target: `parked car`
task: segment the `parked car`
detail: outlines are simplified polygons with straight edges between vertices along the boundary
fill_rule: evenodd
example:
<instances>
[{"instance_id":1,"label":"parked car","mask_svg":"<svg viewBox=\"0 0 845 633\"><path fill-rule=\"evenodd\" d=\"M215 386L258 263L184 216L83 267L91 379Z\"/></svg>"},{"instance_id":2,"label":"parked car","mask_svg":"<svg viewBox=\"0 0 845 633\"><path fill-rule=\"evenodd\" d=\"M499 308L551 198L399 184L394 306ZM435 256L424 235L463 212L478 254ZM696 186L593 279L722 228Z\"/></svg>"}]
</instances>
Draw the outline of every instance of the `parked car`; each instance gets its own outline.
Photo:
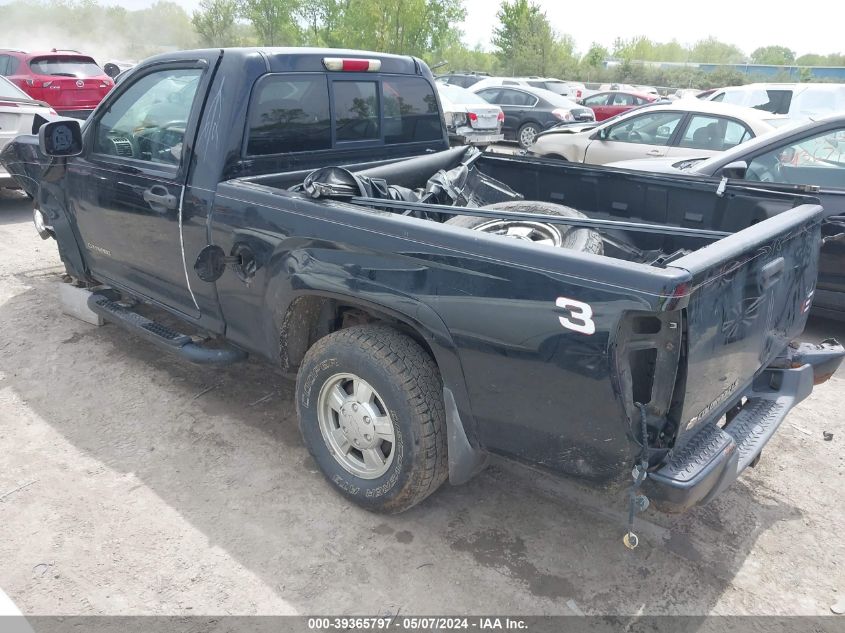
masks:
<instances>
[{"instance_id":1,"label":"parked car","mask_svg":"<svg viewBox=\"0 0 845 633\"><path fill-rule=\"evenodd\" d=\"M584 97L584 85L578 82L571 82L553 78L547 78L534 76L530 77L511 77L491 76L482 78L479 82L473 84L472 89L476 91L482 88L498 86L508 86L543 89L573 100Z\"/></svg>"},{"instance_id":2,"label":"parked car","mask_svg":"<svg viewBox=\"0 0 845 633\"><path fill-rule=\"evenodd\" d=\"M594 94L580 100L579 103L592 109L595 115L595 121L603 121L637 107L651 103L659 99L659 96L649 94L618 91L604 92Z\"/></svg>"},{"instance_id":3,"label":"parked car","mask_svg":"<svg viewBox=\"0 0 845 633\"><path fill-rule=\"evenodd\" d=\"M490 73L470 71L457 71L443 74L437 76L437 82L446 83L464 88L468 88L478 82L489 76Z\"/></svg>"},{"instance_id":4,"label":"parked car","mask_svg":"<svg viewBox=\"0 0 845 633\"><path fill-rule=\"evenodd\" d=\"M759 109L776 114L785 115L790 119L805 120L845 111L845 84L805 83L757 83L741 86L729 87L716 90L706 98L710 101L728 103Z\"/></svg>"},{"instance_id":5,"label":"parked car","mask_svg":"<svg viewBox=\"0 0 845 633\"><path fill-rule=\"evenodd\" d=\"M611 163L615 167L662 173L673 173L706 178L730 177L768 185L807 185L819 188L812 194L818 197L827 213L845 217L845 114L838 114L817 121L775 131L710 158L702 157L693 152L686 156L652 161L640 160ZM845 232L843 224L829 224L825 229L827 239L822 248L818 284L813 303L814 311L824 316L845 321L845 238L833 239L834 234Z\"/></svg>"},{"instance_id":6,"label":"parked car","mask_svg":"<svg viewBox=\"0 0 845 633\"><path fill-rule=\"evenodd\" d=\"M700 98L704 91L697 89L693 89L690 88L686 89L679 89L667 97L672 100L683 99L687 99Z\"/></svg>"},{"instance_id":7,"label":"parked car","mask_svg":"<svg viewBox=\"0 0 845 633\"><path fill-rule=\"evenodd\" d=\"M682 180L449 148L432 76L426 65L411 57L331 49L245 48L167 53L142 62L104 101L85 126L69 118L45 124L36 136L20 136L3 150L0 160L36 196L42 231L55 237L69 276L85 283L71 289L91 312L132 332L125 346L144 341L185 360L222 365L256 354L297 378L295 399L302 439L328 482L341 496L368 509L396 513L415 506L445 482L464 483L480 470L491 452L585 479L605 489L628 488L632 516L638 488L666 509L682 510L712 500L757 459L789 411L838 368L845 351L839 344L789 346L807 324L803 305L815 284L822 209L811 196L784 196L739 184L722 199ZM160 121L156 110L161 93L180 112ZM591 217L558 202L593 204ZM700 215L696 228L686 225L690 208ZM164 311L173 327L153 320Z\"/></svg>"},{"instance_id":8,"label":"parked car","mask_svg":"<svg viewBox=\"0 0 845 633\"><path fill-rule=\"evenodd\" d=\"M528 148L539 133L561 122L594 121L595 117L592 110L547 90L522 86L480 87L478 83L471 90L490 103L500 106L506 118L502 129L506 139L517 141L522 148Z\"/></svg>"},{"instance_id":9,"label":"parked car","mask_svg":"<svg viewBox=\"0 0 845 633\"><path fill-rule=\"evenodd\" d=\"M110 60L102 65L105 74L115 80L122 73L134 67L138 63L136 62L119 60Z\"/></svg>"},{"instance_id":10,"label":"parked car","mask_svg":"<svg viewBox=\"0 0 845 633\"><path fill-rule=\"evenodd\" d=\"M740 144L775 128L767 119L773 115L748 108L696 101L679 100L669 104L643 107L603 123L592 129L579 132L578 127L554 129L539 136L529 150L534 155L595 164L601 164L628 159L688 155L692 149L701 154L709 156Z\"/></svg>"},{"instance_id":11,"label":"parked car","mask_svg":"<svg viewBox=\"0 0 845 633\"><path fill-rule=\"evenodd\" d=\"M34 99L10 82L4 77L0 76L0 152L13 139L19 135L32 133L34 120L36 115L49 119L56 116L56 112L45 103ZM17 184L0 163L0 188L18 188Z\"/></svg>"},{"instance_id":12,"label":"parked car","mask_svg":"<svg viewBox=\"0 0 845 633\"><path fill-rule=\"evenodd\" d=\"M467 144L484 146L501 141L504 137L501 130L505 119L504 113L500 107L489 103L474 93L457 85L438 83L436 84L443 110L443 114L450 140L454 144Z\"/></svg>"},{"instance_id":13,"label":"parked car","mask_svg":"<svg viewBox=\"0 0 845 633\"><path fill-rule=\"evenodd\" d=\"M4 76L34 99L46 102L61 115L85 119L115 84L96 63L92 57L73 51L54 50L47 52L39 52L29 53L17 50L0 49L0 75Z\"/></svg>"}]
</instances>

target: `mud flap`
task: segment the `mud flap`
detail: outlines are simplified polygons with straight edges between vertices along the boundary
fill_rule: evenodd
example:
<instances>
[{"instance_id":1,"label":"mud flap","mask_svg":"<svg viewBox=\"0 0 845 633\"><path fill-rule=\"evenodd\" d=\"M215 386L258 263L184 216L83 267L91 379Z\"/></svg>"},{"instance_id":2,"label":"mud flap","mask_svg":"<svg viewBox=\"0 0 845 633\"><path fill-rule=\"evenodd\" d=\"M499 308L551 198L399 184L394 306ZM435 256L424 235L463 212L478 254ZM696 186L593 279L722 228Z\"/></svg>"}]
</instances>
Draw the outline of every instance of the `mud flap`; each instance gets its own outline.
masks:
<instances>
[{"instance_id":1,"label":"mud flap","mask_svg":"<svg viewBox=\"0 0 845 633\"><path fill-rule=\"evenodd\" d=\"M449 480L452 485L460 485L466 483L482 470L486 466L488 459L487 453L472 446L469 441L464 430L463 424L460 418L452 391L444 386L444 402L446 414L447 431Z\"/></svg>"}]
</instances>

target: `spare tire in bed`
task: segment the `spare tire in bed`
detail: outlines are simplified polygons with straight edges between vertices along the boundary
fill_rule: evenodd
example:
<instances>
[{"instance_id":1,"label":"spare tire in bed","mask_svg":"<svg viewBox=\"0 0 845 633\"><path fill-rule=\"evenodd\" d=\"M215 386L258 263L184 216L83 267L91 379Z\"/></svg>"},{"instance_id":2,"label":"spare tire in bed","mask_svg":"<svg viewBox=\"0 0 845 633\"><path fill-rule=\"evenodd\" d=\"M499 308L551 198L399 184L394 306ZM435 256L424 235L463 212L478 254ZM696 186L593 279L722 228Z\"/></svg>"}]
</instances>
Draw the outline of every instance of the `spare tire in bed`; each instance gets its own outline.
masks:
<instances>
[{"instance_id":1,"label":"spare tire in bed","mask_svg":"<svg viewBox=\"0 0 845 633\"><path fill-rule=\"evenodd\" d=\"M596 230L567 225L517 219L498 219L474 216L456 216L445 222L447 224L469 228L516 239L551 245L587 253L603 254L603 245L601 236ZM570 207L545 202L520 200L522 201L509 201L488 205L480 208L530 214L552 215L575 218L587 218L588 216Z\"/></svg>"}]
</instances>

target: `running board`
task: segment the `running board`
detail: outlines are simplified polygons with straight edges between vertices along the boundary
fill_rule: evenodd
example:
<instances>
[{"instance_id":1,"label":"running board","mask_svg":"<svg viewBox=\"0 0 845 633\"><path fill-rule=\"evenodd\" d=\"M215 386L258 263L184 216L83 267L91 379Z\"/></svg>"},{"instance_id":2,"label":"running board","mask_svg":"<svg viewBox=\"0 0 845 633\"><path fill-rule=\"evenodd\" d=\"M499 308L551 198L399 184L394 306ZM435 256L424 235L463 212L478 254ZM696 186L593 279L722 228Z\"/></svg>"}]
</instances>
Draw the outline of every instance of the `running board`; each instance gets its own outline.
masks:
<instances>
[{"instance_id":1,"label":"running board","mask_svg":"<svg viewBox=\"0 0 845 633\"><path fill-rule=\"evenodd\" d=\"M145 317L118 303L110 291L92 292L87 301L88 307L107 321L119 325L165 349L176 354L189 361L200 364L231 364L245 359L248 355L241 350L228 346L216 349L208 348L194 342L191 336L180 333Z\"/></svg>"}]
</instances>

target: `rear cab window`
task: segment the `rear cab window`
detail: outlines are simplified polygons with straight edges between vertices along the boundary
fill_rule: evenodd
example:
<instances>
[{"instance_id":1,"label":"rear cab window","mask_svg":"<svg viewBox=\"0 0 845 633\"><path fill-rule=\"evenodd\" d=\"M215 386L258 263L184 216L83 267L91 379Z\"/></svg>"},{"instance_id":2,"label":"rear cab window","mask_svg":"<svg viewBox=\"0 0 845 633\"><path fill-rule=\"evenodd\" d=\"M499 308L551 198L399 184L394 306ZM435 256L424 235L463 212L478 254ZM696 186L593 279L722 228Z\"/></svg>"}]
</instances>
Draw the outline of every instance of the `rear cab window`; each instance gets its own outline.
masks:
<instances>
[{"instance_id":1,"label":"rear cab window","mask_svg":"<svg viewBox=\"0 0 845 633\"><path fill-rule=\"evenodd\" d=\"M29 63L30 70L34 73L39 75L87 78L103 76L104 72L91 58L76 56L43 56L32 59Z\"/></svg>"},{"instance_id":2,"label":"rear cab window","mask_svg":"<svg viewBox=\"0 0 845 633\"><path fill-rule=\"evenodd\" d=\"M262 156L316 151L342 147L392 145L407 143L438 141L443 137L437 98L431 85L422 77L406 76L346 74L342 76L298 73L275 73L263 76L255 85L249 109L245 154L251 156Z\"/></svg>"}]
</instances>

